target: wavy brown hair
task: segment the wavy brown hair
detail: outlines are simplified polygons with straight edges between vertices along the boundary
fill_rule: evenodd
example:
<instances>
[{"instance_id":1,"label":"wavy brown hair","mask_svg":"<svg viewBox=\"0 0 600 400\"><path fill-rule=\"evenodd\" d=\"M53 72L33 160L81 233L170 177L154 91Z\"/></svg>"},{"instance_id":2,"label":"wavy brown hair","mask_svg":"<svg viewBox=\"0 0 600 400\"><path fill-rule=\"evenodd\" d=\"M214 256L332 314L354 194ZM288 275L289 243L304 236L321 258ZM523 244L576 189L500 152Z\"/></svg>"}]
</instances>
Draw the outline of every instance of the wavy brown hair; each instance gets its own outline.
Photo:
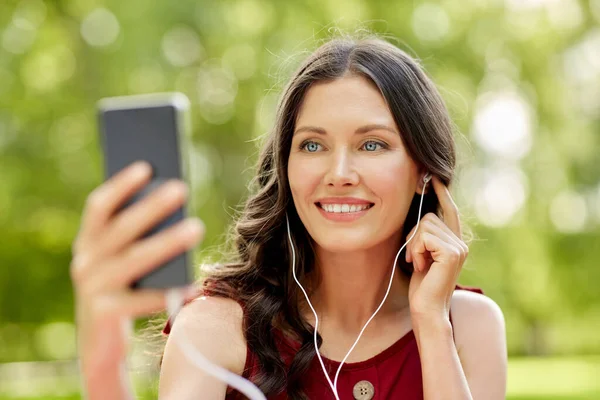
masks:
<instances>
[{"instance_id":1,"label":"wavy brown hair","mask_svg":"<svg viewBox=\"0 0 600 400\"><path fill-rule=\"evenodd\" d=\"M268 396L285 391L290 399L307 399L301 388L301 378L309 367L316 354L313 344L313 327L302 317L299 306L299 289L294 280L291 269L291 250L287 240L286 213L289 217L296 253L296 266L298 279L306 282L314 268L314 255L311 238L301 222L293 204L287 174L288 160L297 114L307 90L315 83L332 81L349 75L364 77L376 85L385 100L398 127L405 147L416 164L436 175L448 186L452 182L455 165L455 147L452 123L445 105L438 91L417 60L387 41L372 35L360 38L345 36L330 40L314 51L297 69L285 87L278 103L275 123L265 142L259 157L257 174L251 185L252 194L247 200L232 230L235 260L206 271L204 286L210 288L210 294L234 299L244 305L243 329L247 345L257 357L261 373L253 378L255 384ZM288 368L280 357L272 330L274 326L281 326L302 344ZM415 194L403 228L403 239L416 224L420 196ZM424 197L422 215L431 212L439 214L438 199L431 189ZM408 276L412 275L412 266L399 257L399 271ZM318 346L323 339L318 334Z\"/></svg>"}]
</instances>

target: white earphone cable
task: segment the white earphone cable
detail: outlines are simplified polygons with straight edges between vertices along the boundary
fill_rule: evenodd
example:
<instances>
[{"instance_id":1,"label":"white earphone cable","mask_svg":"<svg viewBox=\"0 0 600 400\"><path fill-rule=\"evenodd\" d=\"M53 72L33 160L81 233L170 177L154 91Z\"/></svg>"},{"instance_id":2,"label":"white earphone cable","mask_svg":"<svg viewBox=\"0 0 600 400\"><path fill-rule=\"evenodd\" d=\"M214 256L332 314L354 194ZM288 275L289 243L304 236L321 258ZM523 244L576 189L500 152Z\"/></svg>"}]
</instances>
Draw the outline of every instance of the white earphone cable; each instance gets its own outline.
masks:
<instances>
[{"instance_id":1,"label":"white earphone cable","mask_svg":"<svg viewBox=\"0 0 600 400\"><path fill-rule=\"evenodd\" d=\"M250 381L210 361L199 352L189 341L185 335L180 334L175 341L189 362L242 393L251 400L266 400L265 395ZM310 301L307 293L298 280L295 269L296 257L289 224L289 220L286 213L286 220L288 237L292 253L292 270L294 279L302 291L315 317L314 342L316 353L326 378L332 390L336 400L340 400L337 391L337 382L342 366L357 344L366 328L383 305L389 293L393 280L397 259L404 248L414 236L417 228L398 252L394 261L391 278L385 295L381 303L362 329L356 340L338 367L333 383L328 375L317 345L318 317L316 312ZM177 315L184 303L184 298L181 289L172 289L167 291L166 295L167 309L171 326L174 324ZM425 187L431 176L427 175L424 179L424 185L420 203L416 228L419 224Z\"/></svg>"},{"instance_id":2,"label":"white earphone cable","mask_svg":"<svg viewBox=\"0 0 600 400\"><path fill-rule=\"evenodd\" d=\"M295 260L295 252L293 242L292 242L288 216L286 215L286 220L288 233L288 237L290 245L292 252L292 270L294 279L302 291L315 317L314 341L315 349L316 353L328 383L332 389L336 400L340 400L337 392L334 385L331 380L326 370L321 356L319 351L317 342L318 322L319 322L317 314L311 303L307 294L305 290L298 280L296 275Z\"/></svg>"},{"instance_id":3,"label":"white earphone cable","mask_svg":"<svg viewBox=\"0 0 600 400\"><path fill-rule=\"evenodd\" d=\"M211 362L197 350L183 333L180 333L174 341L178 345L185 356L192 364L218 379L225 382L230 386L234 388L251 400L266 400L265 396L252 382L222 367ZM166 292L167 309L169 314L169 320L172 327L178 313L183 305L184 298L180 289L172 289Z\"/></svg>"},{"instance_id":4,"label":"white earphone cable","mask_svg":"<svg viewBox=\"0 0 600 400\"><path fill-rule=\"evenodd\" d=\"M407 244L410 242L416 233L419 225L421 215L423 199L425 191L425 188L432 176L428 174L423 178L424 184L420 201L417 223L416 228L411 236L400 249L397 253L393 265L392 272L386 293L382 301L379 306L363 327L356 340L338 367L333 384L327 372L318 348L317 341L318 319L317 313L312 305L306 292L296 277L295 266L295 253L290 231L289 222L287 215L286 218L288 233L288 237L292 251L292 267L294 279L301 289L315 317L314 341L316 353L319 360L325 376L332 390L336 400L339 400L339 396L337 392L337 381L343 365L359 341L363 333L371 321L376 315L383 305L389 293L392 284L398 257Z\"/></svg>"}]
</instances>

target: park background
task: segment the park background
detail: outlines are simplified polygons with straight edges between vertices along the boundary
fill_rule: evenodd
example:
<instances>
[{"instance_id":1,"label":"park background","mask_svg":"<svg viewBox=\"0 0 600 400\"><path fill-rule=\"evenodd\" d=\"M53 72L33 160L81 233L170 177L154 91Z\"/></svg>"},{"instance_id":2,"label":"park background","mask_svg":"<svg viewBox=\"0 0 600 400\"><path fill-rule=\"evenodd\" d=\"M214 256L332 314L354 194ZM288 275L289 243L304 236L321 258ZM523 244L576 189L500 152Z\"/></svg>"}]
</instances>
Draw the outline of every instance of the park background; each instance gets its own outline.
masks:
<instances>
[{"instance_id":1,"label":"park background","mask_svg":"<svg viewBox=\"0 0 600 400\"><path fill-rule=\"evenodd\" d=\"M419 59L440 90L458 128L459 169L452 191L465 221L476 234L459 283L480 287L499 304L505 314L509 356L508 399L600 399L600 267L600 0L453 0L425 1L307 0L172 1L112 0L3 0L0 6L0 399L79 399L73 314L73 296L69 274L71 246L87 194L104 179L96 116L96 103L101 97L180 90L191 99L191 144L188 149L194 202L192 213L201 217L207 226L207 238L195 253L196 263L215 256L235 210L245 197L260 139L270 128L281 87L303 57L324 40L341 32L370 31L380 34ZM132 359L132 374L143 397L152 399L155 375L145 369L144 352L137 347Z\"/></svg>"}]
</instances>

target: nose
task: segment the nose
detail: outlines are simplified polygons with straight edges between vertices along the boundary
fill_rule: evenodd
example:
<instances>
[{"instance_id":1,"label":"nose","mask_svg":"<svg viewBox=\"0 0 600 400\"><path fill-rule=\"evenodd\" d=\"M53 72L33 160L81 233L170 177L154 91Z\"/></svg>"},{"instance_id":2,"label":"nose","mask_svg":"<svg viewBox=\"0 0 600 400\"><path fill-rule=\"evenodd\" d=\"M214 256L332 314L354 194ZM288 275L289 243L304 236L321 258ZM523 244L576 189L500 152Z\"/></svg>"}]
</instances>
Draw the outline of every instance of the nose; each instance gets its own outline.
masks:
<instances>
[{"instance_id":1,"label":"nose","mask_svg":"<svg viewBox=\"0 0 600 400\"><path fill-rule=\"evenodd\" d=\"M332 152L331 156L331 160L329 164L328 169L324 178L324 183L331 186L350 186L357 185L359 181L359 176L354 165L351 154L347 150L341 149L338 151Z\"/></svg>"}]
</instances>

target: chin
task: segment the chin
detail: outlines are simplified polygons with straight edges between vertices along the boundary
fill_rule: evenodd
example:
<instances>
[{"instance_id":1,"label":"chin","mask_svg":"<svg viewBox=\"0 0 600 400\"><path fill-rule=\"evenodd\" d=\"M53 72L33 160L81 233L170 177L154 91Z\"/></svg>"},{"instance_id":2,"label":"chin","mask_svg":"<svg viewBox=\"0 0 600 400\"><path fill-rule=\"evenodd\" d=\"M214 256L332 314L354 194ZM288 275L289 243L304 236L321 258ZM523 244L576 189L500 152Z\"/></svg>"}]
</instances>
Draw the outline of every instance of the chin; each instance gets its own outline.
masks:
<instances>
[{"instance_id":1,"label":"chin","mask_svg":"<svg viewBox=\"0 0 600 400\"><path fill-rule=\"evenodd\" d=\"M336 253L362 251L368 249L373 246L372 239L363 235L348 235L338 234L333 236L325 238L321 237L313 238L316 245L328 252Z\"/></svg>"}]
</instances>

